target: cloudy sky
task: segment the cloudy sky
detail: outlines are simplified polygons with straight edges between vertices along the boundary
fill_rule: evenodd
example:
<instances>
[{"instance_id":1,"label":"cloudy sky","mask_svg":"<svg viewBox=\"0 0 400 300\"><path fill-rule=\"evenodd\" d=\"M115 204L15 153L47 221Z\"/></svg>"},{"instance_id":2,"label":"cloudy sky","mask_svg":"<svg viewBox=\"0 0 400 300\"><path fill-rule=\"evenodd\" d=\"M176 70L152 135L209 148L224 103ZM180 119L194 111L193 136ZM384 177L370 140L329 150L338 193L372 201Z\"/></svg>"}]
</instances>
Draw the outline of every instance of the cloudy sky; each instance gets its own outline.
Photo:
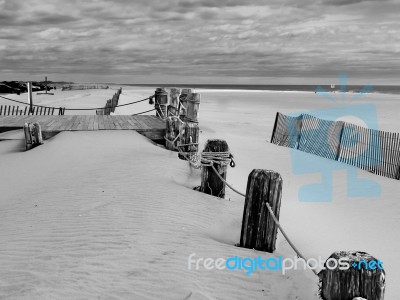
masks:
<instances>
[{"instance_id":1,"label":"cloudy sky","mask_svg":"<svg viewBox=\"0 0 400 300\"><path fill-rule=\"evenodd\" d=\"M36 80L48 75L51 80L60 80L132 83L239 83L244 84L295 83L317 84L328 82L342 72L348 72L350 83L400 84L400 0L164 0L0 0L0 80L27 79Z\"/></svg>"}]
</instances>

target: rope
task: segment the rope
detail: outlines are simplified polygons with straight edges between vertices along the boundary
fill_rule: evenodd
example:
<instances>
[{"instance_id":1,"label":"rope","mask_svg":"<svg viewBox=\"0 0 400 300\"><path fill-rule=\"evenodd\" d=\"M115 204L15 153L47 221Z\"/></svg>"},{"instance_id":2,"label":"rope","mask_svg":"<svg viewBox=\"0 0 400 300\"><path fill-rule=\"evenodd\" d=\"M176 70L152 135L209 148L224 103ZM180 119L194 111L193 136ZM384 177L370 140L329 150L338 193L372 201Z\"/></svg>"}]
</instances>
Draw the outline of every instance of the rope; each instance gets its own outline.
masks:
<instances>
[{"instance_id":1,"label":"rope","mask_svg":"<svg viewBox=\"0 0 400 300\"><path fill-rule=\"evenodd\" d=\"M201 154L201 163L204 165L209 166L213 166L213 164L218 164L222 166L227 166L229 163L231 167L235 167L235 164L233 160L233 155L229 152L204 152L204 150Z\"/></svg>"},{"instance_id":2,"label":"rope","mask_svg":"<svg viewBox=\"0 0 400 300\"><path fill-rule=\"evenodd\" d=\"M226 165L230 163L226 161L232 161L233 156L228 152L202 152L201 155L200 166L189 160L190 165L194 166L195 168L199 168L203 166L208 166L212 168L212 169L222 182L226 185L232 190L241 196L246 197L246 195L236 189L232 186L219 174L218 170L214 167L214 163L226 166ZM275 223L286 240L291 247L295 252L300 259L301 257L304 261L308 261L300 251L294 244L288 236L280 224L271 207L269 203L265 202L267 208L269 212ZM317 276L319 275L315 269L311 269L314 274ZM181 151L179 152L187 158L187 154Z\"/></svg>"},{"instance_id":3,"label":"rope","mask_svg":"<svg viewBox=\"0 0 400 300\"><path fill-rule=\"evenodd\" d=\"M145 101L149 99L149 97L141 100L135 101L129 103L113 106L111 107L113 108L126 106L134 104ZM106 107L101 107L99 108L85 108L87 109L81 108L83 109L75 108L65 108L65 110L94 110L103 109Z\"/></svg>"},{"instance_id":4,"label":"rope","mask_svg":"<svg viewBox=\"0 0 400 300\"><path fill-rule=\"evenodd\" d=\"M77 111L82 110L86 111L87 110L98 110L106 108L104 107L101 107L97 108L66 108L63 110ZM114 108L119 107L127 106L130 105L145 101L149 100L151 96L137 101L135 101L128 103L115 106L113 106ZM5 97L4 96L0 96L0 98L2 98L6 100L22 104L26 105L30 105L29 103L23 102ZM32 106L36 107L49 108L54 108L52 107L37 105L33 104ZM146 112L141 112L144 113Z\"/></svg>"},{"instance_id":5,"label":"rope","mask_svg":"<svg viewBox=\"0 0 400 300\"><path fill-rule=\"evenodd\" d=\"M0 98L2 98L6 100L22 104L29 105L29 103L23 102L16 100L5 97L0 95ZM32 105L34 106L38 106L40 105ZM45 106L40 106L42 107L43 107Z\"/></svg>"},{"instance_id":6,"label":"rope","mask_svg":"<svg viewBox=\"0 0 400 300\"><path fill-rule=\"evenodd\" d=\"M143 114L149 112L153 111L156 109L153 109L146 111L134 114L132 116Z\"/></svg>"},{"instance_id":7,"label":"rope","mask_svg":"<svg viewBox=\"0 0 400 300\"><path fill-rule=\"evenodd\" d=\"M280 224L273 211L269 203L265 202L267 208L275 223L284 237L295 252L297 256L301 258L305 261L307 261L307 260L304 255L301 254L301 253L288 236ZM219 173L212 164L211 166L212 168L221 181L222 181L230 188L235 192L240 195L244 197L246 197L245 193L240 192L229 184ZM318 274L316 270L315 269L311 269L316 276L318 276Z\"/></svg>"}]
</instances>

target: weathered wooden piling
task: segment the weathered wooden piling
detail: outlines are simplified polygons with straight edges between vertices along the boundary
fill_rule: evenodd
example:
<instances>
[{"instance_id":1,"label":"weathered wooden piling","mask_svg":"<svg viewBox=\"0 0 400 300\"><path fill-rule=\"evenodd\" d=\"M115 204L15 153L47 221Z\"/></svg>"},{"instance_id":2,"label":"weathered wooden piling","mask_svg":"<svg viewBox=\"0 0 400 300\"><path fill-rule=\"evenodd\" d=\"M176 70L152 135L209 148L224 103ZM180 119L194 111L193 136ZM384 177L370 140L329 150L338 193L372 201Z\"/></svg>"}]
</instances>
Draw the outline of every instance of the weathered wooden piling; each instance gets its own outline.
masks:
<instances>
[{"instance_id":1,"label":"weathered wooden piling","mask_svg":"<svg viewBox=\"0 0 400 300\"><path fill-rule=\"evenodd\" d=\"M166 120L166 137L165 135L166 140L165 147L169 150L177 150L177 144L179 141L179 134L181 122L177 117L168 117Z\"/></svg>"},{"instance_id":2,"label":"weathered wooden piling","mask_svg":"<svg viewBox=\"0 0 400 300\"><path fill-rule=\"evenodd\" d=\"M385 289L385 272L383 268L383 263L367 253L356 251L339 251L332 254L325 263L325 269L319 273L320 281L320 297L324 300L352 300L353 298L360 297L370 300L383 300ZM339 260L348 263L349 268L342 268Z\"/></svg>"},{"instance_id":3,"label":"weathered wooden piling","mask_svg":"<svg viewBox=\"0 0 400 300\"><path fill-rule=\"evenodd\" d=\"M197 124L195 123L189 122L185 122L182 124L178 126L180 126L179 130L181 134L178 143L177 147L179 147L180 151L185 153L183 154L179 153L178 157L183 160L187 160L187 158L194 154L198 152L199 132L199 128Z\"/></svg>"},{"instance_id":4,"label":"weathered wooden piling","mask_svg":"<svg viewBox=\"0 0 400 300\"><path fill-rule=\"evenodd\" d=\"M24 128L25 140L26 150L29 150L39 145L43 144L43 141L41 129L40 125L37 123L26 123L24 124Z\"/></svg>"},{"instance_id":5,"label":"weathered wooden piling","mask_svg":"<svg viewBox=\"0 0 400 300\"><path fill-rule=\"evenodd\" d=\"M194 122L198 122L198 114L200 102L200 94L198 93L189 93L186 98L186 121Z\"/></svg>"},{"instance_id":6,"label":"weathered wooden piling","mask_svg":"<svg viewBox=\"0 0 400 300\"><path fill-rule=\"evenodd\" d=\"M279 173L270 170L254 169L249 175L247 185L242 225L240 241L240 247L243 247L273 253L276 247L277 227L266 205L268 203L277 219L279 220L281 202L282 186L282 179Z\"/></svg>"},{"instance_id":7,"label":"weathered wooden piling","mask_svg":"<svg viewBox=\"0 0 400 300\"><path fill-rule=\"evenodd\" d=\"M170 102L168 106L168 110L167 115L170 116L174 116L178 115L179 99L180 93L180 89L176 88L171 88L170 91Z\"/></svg>"},{"instance_id":8,"label":"weathered wooden piling","mask_svg":"<svg viewBox=\"0 0 400 300\"><path fill-rule=\"evenodd\" d=\"M187 96L193 92L193 90L188 88L185 88L184 90L183 88L179 97L179 114L182 120L183 120L186 118L187 110Z\"/></svg>"},{"instance_id":9,"label":"weathered wooden piling","mask_svg":"<svg viewBox=\"0 0 400 300\"><path fill-rule=\"evenodd\" d=\"M168 94L164 88L157 88L155 92L155 98L154 96L155 102L156 116L161 118L164 119L167 117L168 96Z\"/></svg>"},{"instance_id":10,"label":"weathered wooden piling","mask_svg":"<svg viewBox=\"0 0 400 300\"><path fill-rule=\"evenodd\" d=\"M201 184L200 191L204 193L222 198L226 197L225 196L225 184L219 177L215 172L211 166L203 166L201 176ZM206 142L203 152L212 152L216 154L224 152L230 152L227 142L225 140L215 139L211 139ZM224 180L226 180L227 172L227 165L225 164L213 163L213 166Z\"/></svg>"}]
</instances>

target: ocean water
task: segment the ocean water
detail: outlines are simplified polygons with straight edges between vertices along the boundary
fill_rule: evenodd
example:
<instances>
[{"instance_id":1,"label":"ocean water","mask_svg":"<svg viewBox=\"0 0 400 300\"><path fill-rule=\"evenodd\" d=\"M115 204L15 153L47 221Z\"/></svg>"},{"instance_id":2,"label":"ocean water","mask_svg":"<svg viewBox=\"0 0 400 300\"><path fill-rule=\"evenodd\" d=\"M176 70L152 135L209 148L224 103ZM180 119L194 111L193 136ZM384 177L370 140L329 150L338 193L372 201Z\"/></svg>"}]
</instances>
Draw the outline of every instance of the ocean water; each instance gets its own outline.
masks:
<instances>
[{"instance_id":1,"label":"ocean water","mask_svg":"<svg viewBox=\"0 0 400 300\"><path fill-rule=\"evenodd\" d=\"M183 88L217 89L222 90L252 90L275 91L290 91L311 92L315 92L319 87L326 91L330 92L339 93L344 91L346 92L361 93L359 92L368 93L398 94L400 94L400 86L386 85L381 85L371 86L367 88L361 85L348 85L344 87L337 85L333 88L329 85L319 85L321 86L313 85L244 85L200 84L136 84L123 84L126 86L158 87L171 87L175 86Z\"/></svg>"}]
</instances>

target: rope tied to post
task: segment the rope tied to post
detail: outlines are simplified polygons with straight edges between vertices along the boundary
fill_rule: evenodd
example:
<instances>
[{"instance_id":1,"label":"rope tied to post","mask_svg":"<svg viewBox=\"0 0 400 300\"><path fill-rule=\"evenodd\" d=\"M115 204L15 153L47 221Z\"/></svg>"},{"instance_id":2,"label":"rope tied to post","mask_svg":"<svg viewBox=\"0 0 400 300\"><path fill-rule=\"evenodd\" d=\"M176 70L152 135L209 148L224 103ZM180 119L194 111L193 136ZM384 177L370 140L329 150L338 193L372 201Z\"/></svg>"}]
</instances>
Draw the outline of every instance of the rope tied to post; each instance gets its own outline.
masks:
<instances>
[{"instance_id":1,"label":"rope tied to post","mask_svg":"<svg viewBox=\"0 0 400 300\"><path fill-rule=\"evenodd\" d=\"M199 169L203 167L212 167L216 171L214 164L221 166L225 166L230 165L233 169L236 165L233 159L234 157L232 153L228 152L208 152L202 151L200 154L191 152L183 152L178 146L179 153L183 155L192 167L196 169Z\"/></svg>"},{"instance_id":2,"label":"rope tied to post","mask_svg":"<svg viewBox=\"0 0 400 300\"><path fill-rule=\"evenodd\" d=\"M229 152L201 152L200 154L196 153L188 153L184 152L178 147L179 152L186 158L190 165L194 168L199 169L205 166L211 167L212 169L222 182L232 190L239 195L246 198L246 194L239 191L227 182L221 175L217 169L214 165L215 164L221 165L225 166L229 164L232 167L236 166L233 160L233 155ZM298 257L303 259L307 262L306 258L294 244L292 240L288 236L285 231L282 227L272 208L267 201L265 204L274 222L290 246L294 251ZM314 269L310 270L318 277L318 272Z\"/></svg>"},{"instance_id":3,"label":"rope tied to post","mask_svg":"<svg viewBox=\"0 0 400 300\"><path fill-rule=\"evenodd\" d=\"M201 159L201 164L204 166L210 166L214 164L217 164L221 166L225 166L230 165L232 168L235 167L235 163L233 159L233 155L229 152L204 152L204 151L200 153Z\"/></svg>"}]
</instances>

